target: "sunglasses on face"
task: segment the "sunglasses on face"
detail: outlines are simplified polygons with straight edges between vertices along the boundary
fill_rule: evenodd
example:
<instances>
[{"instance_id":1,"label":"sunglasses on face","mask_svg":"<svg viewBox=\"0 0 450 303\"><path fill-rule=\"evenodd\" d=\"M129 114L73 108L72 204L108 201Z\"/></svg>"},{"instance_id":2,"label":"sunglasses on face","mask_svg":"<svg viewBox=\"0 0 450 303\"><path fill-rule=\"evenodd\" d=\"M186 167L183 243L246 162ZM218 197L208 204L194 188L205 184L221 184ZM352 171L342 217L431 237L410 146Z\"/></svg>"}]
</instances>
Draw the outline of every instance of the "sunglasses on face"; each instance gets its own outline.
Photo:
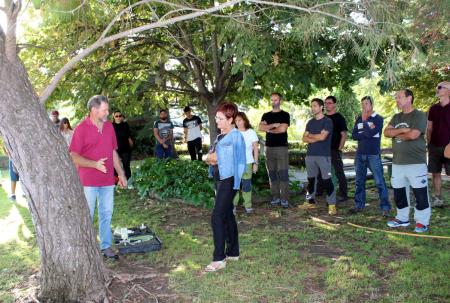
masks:
<instances>
[{"instance_id":1,"label":"sunglasses on face","mask_svg":"<svg viewBox=\"0 0 450 303\"><path fill-rule=\"evenodd\" d=\"M438 87L437 85L437 90L440 90L446 88L446 87L439 85Z\"/></svg>"},{"instance_id":2,"label":"sunglasses on face","mask_svg":"<svg viewBox=\"0 0 450 303\"><path fill-rule=\"evenodd\" d=\"M121 115L116 115L113 117L117 118L121 118L123 116Z\"/></svg>"}]
</instances>

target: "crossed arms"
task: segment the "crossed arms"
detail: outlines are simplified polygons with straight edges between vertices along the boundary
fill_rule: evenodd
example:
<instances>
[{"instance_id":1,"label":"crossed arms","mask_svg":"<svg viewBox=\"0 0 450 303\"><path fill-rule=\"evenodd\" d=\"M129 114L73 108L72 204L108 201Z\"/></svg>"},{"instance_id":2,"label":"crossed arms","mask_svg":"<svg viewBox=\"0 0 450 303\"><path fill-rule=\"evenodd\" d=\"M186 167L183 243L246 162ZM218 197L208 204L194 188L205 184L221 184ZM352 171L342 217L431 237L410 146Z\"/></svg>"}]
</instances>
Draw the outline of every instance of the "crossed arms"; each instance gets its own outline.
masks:
<instances>
[{"instance_id":1,"label":"crossed arms","mask_svg":"<svg viewBox=\"0 0 450 303\"><path fill-rule=\"evenodd\" d=\"M277 123L267 124L267 122L265 121L261 121L259 125L259 130L268 133L278 134L286 132L288 128L289 127L287 123Z\"/></svg>"},{"instance_id":2,"label":"crossed arms","mask_svg":"<svg viewBox=\"0 0 450 303\"><path fill-rule=\"evenodd\" d=\"M404 141L415 140L419 137L421 133L418 129L410 128L401 128L397 129L395 128L390 124L385 128L384 132L384 136L388 137L389 138L395 138L393 137L400 139Z\"/></svg>"},{"instance_id":3,"label":"crossed arms","mask_svg":"<svg viewBox=\"0 0 450 303\"><path fill-rule=\"evenodd\" d=\"M313 143L326 140L327 136L329 135L329 131L328 131L324 129L318 134L311 134L310 132L306 131L304 132L302 140L306 143Z\"/></svg>"}]
</instances>

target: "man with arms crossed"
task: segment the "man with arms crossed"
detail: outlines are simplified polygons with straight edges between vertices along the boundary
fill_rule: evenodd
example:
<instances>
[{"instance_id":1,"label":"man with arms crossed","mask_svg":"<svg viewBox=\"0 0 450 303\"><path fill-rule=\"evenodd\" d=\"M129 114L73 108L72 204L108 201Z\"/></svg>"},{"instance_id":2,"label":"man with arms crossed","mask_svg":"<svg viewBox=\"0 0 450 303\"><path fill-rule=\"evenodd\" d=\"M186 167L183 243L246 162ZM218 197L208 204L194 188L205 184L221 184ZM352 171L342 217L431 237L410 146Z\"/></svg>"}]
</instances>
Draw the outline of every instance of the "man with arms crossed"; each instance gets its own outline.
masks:
<instances>
[{"instance_id":1,"label":"man with arms crossed","mask_svg":"<svg viewBox=\"0 0 450 303\"><path fill-rule=\"evenodd\" d=\"M331 177L331 136L333 129L333 121L323 114L324 102L318 98L314 98L311 102L311 110L314 117L308 121L303 138L303 142L308 143L307 153L305 161L308 181L306 200L304 204L299 206L300 209L312 209L316 207L315 201L316 185L316 178L320 170L323 181L323 186L327 195L326 200L328 204L328 215L337 215L336 206L336 192Z\"/></svg>"},{"instance_id":2,"label":"man with arms crossed","mask_svg":"<svg viewBox=\"0 0 450 303\"><path fill-rule=\"evenodd\" d=\"M339 191L338 202L345 202L348 198L347 180L344 171L344 167L342 157L342 153L347 137L348 128L344 116L336 111L336 106L337 100L335 96L330 95L325 99L324 103L326 110L326 116L332 120L333 124L333 132L331 135L331 158L332 164L339 186ZM317 191L320 195L323 191L323 184L321 174L318 174L318 180Z\"/></svg>"},{"instance_id":3,"label":"man with arms crossed","mask_svg":"<svg viewBox=\"0 0 450 303\"><path fill-rule=\"evenodd\" d=\"M278 93L275 92L271 94L272 110L273 111L263 114L259 127L260 131L266 132L266 145L265 149L266 159L266 165L269 177L272 196L271 204L274 206L281 204L284 209L289 207L288 198L289 200L289 181L288 168L289 164L288 155L288 139L287 130L290 124L290 114L280 109L282 96Z\"/></svg>"},{"instance_id":4,"label":"man with arms crossed","mask_svg":"<svg viewBox=\"0 0 450 303\"><path fill-rule=\"evenodd\" d=\"M392 228L405 227L410 225L409 220L409 187L411 186L415 196L416 201L414 217L416 223L414 231L418 233L428 232L431 213L428 196L428 186L426 156L426 145L424 135L426 130L427 120L425 113L413 108L414 97L412 91L408 89L404 89L397 92L395 97L397 105L401 112L394 115L392 119L384 131L385 137L392 138L393 158L391 184L394 190L394 198L397 209L397 213L396 217L388 222L388 226Z\"/></svg>"}]
</instances>

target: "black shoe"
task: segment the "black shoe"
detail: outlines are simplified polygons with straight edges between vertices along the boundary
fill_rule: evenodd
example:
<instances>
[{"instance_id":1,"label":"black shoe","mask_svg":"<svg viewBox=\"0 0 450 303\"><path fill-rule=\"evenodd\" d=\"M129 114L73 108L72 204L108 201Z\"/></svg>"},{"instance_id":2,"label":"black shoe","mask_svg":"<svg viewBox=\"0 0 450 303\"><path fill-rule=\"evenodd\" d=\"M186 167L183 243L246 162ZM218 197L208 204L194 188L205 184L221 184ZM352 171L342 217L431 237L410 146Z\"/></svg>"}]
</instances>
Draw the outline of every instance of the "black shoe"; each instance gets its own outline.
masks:
<instances>
[{"instance_id":1,"label":"black shoe","mask_svg":"<svg viewBox=\"0 0 450 303\"><path fill-rule=\"evenodd\" d=\"M338 202L342 203L347 201L348 200L348 196L341 196L337 199L337 203Z\"/></svg>"},{"instance_id":2,"label":"black shoe","mask_svg":"<svg viewBox=\"0 0 450 303\"><path fill-rule=\"evenodd\" d=\"M383 210L382 212L382 216L386 218L390 218L390 211L388 210Z\"/></svg>"},{"instance_id":3,"label":"black shoe","mask_svg":"<svg viewBox=\"0 0 450 303\"><path fill-rule=\"evenodd\" d=\"M358 208L354 207L349 210L349 214L356 214L362 212L363 210L362 208Z\"/></svg>"},{"instance_id":4,"label":"black shoe","mask_svg":"<svg viewBox=\"0 0 450 303\"><path fill-rule=\"evenodd\" d=\"M109 247L110 248L103 249L102 252L103 257L108 258L118 259L119 257L117 253L111 248Z\"/></svg>"}]
</instances>

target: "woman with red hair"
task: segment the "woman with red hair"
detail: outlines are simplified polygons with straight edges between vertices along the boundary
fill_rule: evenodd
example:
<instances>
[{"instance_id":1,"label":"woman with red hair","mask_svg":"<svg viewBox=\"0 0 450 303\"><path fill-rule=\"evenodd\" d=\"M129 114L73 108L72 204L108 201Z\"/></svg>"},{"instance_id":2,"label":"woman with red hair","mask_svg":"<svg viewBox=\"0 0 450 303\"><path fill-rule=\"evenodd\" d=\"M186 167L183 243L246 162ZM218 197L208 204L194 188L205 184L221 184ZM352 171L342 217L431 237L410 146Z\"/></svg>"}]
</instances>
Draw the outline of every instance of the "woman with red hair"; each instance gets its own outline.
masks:
<instances>
[{"instance_id":1,"label":"woman with red hair","mask_svg":"<svg viewBox=\"0 0 450 303\"><path fill-rule=\"evenodd\" d=\"M207 156L207 162L210 166L210 174L214 177L216 193L214 209L212 215L211 221L213 233L214 247L213 260L205 269L205 271L212 272L225 268L227 259L237 261L239 258L239 249L237 223L233 211L233 199L240 187L241 179L246 166L245 143L242 135L235 127L235 119L238 112L237 105L226 102L219 105L216 112L215 120L220 133L217 137L210 152Z\"/></svg>"}]
</instances>

